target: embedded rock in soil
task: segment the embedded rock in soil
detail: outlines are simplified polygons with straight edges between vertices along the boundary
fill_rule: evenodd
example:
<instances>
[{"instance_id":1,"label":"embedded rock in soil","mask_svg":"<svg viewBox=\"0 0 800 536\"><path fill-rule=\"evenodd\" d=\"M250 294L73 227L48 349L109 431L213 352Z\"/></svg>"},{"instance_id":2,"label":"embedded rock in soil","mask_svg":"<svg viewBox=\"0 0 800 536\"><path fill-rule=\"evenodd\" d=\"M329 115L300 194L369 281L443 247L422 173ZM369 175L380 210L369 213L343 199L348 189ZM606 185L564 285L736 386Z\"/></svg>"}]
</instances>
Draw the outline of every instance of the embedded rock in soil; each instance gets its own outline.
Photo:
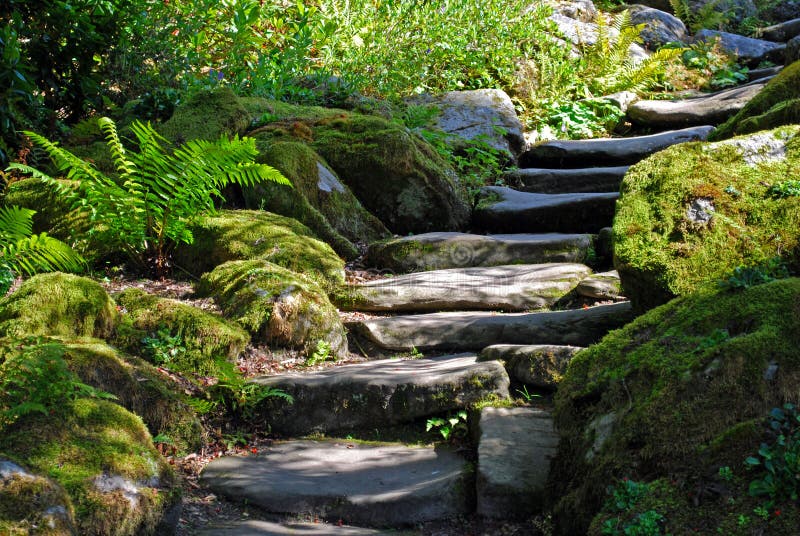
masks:
<instances>
[{"instance_id":1,"label":"embedded rock in soil","mask_svg":"<svg viewBox=\"0 0 800 536\"><path fill-rule=\"evenodd\" d=\"M192 95L187 102L177 107L172 116L158 127L159 132L165 137L177 145L185 143L196 139L214 141L222 136L229 137L236 135L243 135L250 125L252 119L250 114L230 88L220 88L213 90L201 90Z\"/></svg>"},{"instance_id":2,"label":"embedded rock in soil","mask_svg":"<svg viewBox=\"0 0 800 536\"><path fill-rule=\"evenodd\" d=\"M17 464L0 456L0 533L12 535L17 534L30 534L33 527L47 527L49 535L71 535L76 533L74 510L63 488L48 478L34 474Z\"/></svg>"},{"instance_id":3,"label":"embedded rock in soil","mask_svg":"<svg viewBox=\"0 0 800 536\"><path fill-rule=\"evenodd\" d=\"M256 384L280 389L294 397L293 405L274 397L263 402L258 411L273 432L291 436L351 429L372 429L389 424L405 423L423 417L463 408L487 398L507 399L509 380L503 366L496 362L478 363L475 355L464 354L427 359L371 361L367 363L341 366L311 373L297 373L263 377L254 380Z\"/></svg>"},{"instance_id":4,"label":"embedded rock in soil","mask_svg":"<svg viewBox=\"0 0 800 536\"><path fill-rule=\"evenodd\" d=\"M576 286L576 294L589 298L602 300L613 299L617 299L621 297L621 287L619 275L616 271L610 271L601 273L593 274L584 279Z\"/></svg>"},{"instance_id":5,"label":"embedded rock in soil","mask_svg":"<svg viewBox=\"0 0 800 536\"><path fill-rule=\"evenodd\" d=\"M640 34L643 44L651 50L655 50L670 42L686 44L689 40L688 30L682 20L667 12L641 5L632 5L627 8L631 17L631 24L636 25L643 24L644 26Z\"/></svg>"},{"instance_id":6,"label":"embedded rock in soil","mask_svg":"<svg viewBox=\"0 0 800 536\"><path fill-rule=\"evenodd\" d=\"M563 376L571 359L583 347L542 344L538 345L522 345L498 344L484 348L479 357L479 361L486 361L497 360L503 363L512 381L546 389L555 389Z\"/></svg>"},{"instance_id":7,"label":"embedded rock in soil","mask_svg":"<svg viewBox=\"0 0 800 536\"><path fill-rule=\"evenodd\" d=\"M778 42L787 42L800 34L800 18L795 18L765 28L761 28L758 32L759 36L766 40Z\"/></svg>"},{"instance_id":8,"label":"embedded rock in soil","mask_svg":"<svg viewBox=\"0 0 800 536\"><path fill-rule=\"evenodd\" d=\"M783 63L786 45L720 31L704 29L696 33L693 39L694 43L710 41L712 39L717 39L722 50L734 56L740 64L750 67L755 67L766 60L775 63Z\"/></svg>"},{"instance_id":9,"label":"embedded rock in soil","mask_svg":"<svg viewBox=\"0 0 800 536\"><path fill-rule=\"evenodd\" d=\"M603 192L615 192L619 190L619 186L625 173L627 172L628 166L616 166L612 167L599 167L576 169L524 168L506 172L503 177L505 183L511 187L523 192L557 194L562 193Z\"/></svg>"}]
</instances>

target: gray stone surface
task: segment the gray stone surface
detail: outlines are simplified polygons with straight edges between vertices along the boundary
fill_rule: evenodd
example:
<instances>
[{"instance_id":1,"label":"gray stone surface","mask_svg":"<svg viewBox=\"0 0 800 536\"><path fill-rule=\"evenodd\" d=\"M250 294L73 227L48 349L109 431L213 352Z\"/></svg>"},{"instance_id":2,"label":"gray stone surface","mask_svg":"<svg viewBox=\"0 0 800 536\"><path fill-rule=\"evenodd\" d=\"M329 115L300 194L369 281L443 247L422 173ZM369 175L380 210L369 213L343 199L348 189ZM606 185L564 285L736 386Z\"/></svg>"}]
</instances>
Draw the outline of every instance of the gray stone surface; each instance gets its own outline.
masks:
<instances>
[{"instance_id":1,"label":"gray stone surface","mask_svg":"<svg viewBox=\"0 0 800 536\"><path fill-rule=\"evenodd\" d=\"M509 376L513 381L541 388L554 389L561 380L573 355L583 348L578 346L548 345L518 345L503 344L486 347L480 354L479 359L483 361L497 360L503 362Z\"/></svg>"},{"instance_id":2,"label":"gray stone surface","mask_svg":"<svg viewBox=\"0 0 800 536\"><path fill-rule=\"evenodd\" d=\"M778 42L786 42L796 36L800 35L800 18L796 18L791 20L786 21L761 29L758 33L761 38L766 40Z\"/></svg>"},{"instance_id":3,"label":"gray stone surface","mask_svg":"<svg viewBox=\"0 0 800 536\"><path fill-rule=\"evenodd\" d=\"M748 81L757 81L763 78L771 78L777 75L783 69L783 65L777 65L779 66L768 67L760 69L755 69L749 70L748 75Z\"/></svg>"},{"instance_id":4,"label":"gray stone surface","mask_svg":"<svg viewBox=\"0 0 800 536\"><path fill-rule=\"evenodd\" d=\"M559 140L544 142L532 147L520 156L520 167L581 168L596 166L613 166L633 164L654 153L672 145L692 141L705 140L713 129L713 126L701 126L638 137L579 140Z\"/></svg>"},{"instance_id":5,"label":"gray stone surface","mask_svg":"<svg viewBox=\"0 0 800 536\"><path fill-rule=\"evenodd\" d=\"M494 362L477 362L477 356L472 353L426 359L399 360L389 359L336 367L316 372L283 374L253 379L255 383L281 389L294 397L294 404L289 404L278 398L267 399L257 410L274 433L297 436L310 433L362 428L367 429L410 421L418 418L465 407L489 395L507 398L509 379L501 364Z\"/></svg>"},{"instance_id":6,"label":"gray stone surface","mask_svg":"<svg viewBox=\"0 0 800 536\"><path fill-rule=\"evenodd\" d=\"M747 66L754 67L764 61L770 61L776 63L783 63L786 45L720 31L703 29L694 36L694 42L702 42L715 38L719 39L720 47L725 51L735 56L740 63Z\"/></svg>"},{"instance_id":7,"label":"gray stone surface","mask_svg":"<svg viewBox=\"0 0 800 536\"><path fill-rule=\"evenodd\" d=\"M591 245L591 236L587 234L516 234L480 235L450 232L437 232L397 238L371 244L364 259L367 265L390 271L403 272L477 266L495 266L516 263L533 264L555 262L583 262Z\"/></svg>"},{"instance_id":8,"label":"gray stone surface","mask_svg":"<svg viewBox=\"0 0 800 536\"><path fill-rule=\"evenodd\" d=\"M591 46L597 43L598 37L598 25L592 22L583 22L563 15L559 13L555 13L547 17L557 28L559 34L569 43L576 47L585 46ZM629 46L628 55L629 59L636 62L641 61L648 58L648 54L642 47L637 44L633 44ZM618 34L616 29L610 25L605 29L611 37L612 43Z\"/></svg>"},{"instance_id":9,"label":"gray stone surface","mask_svg":"<svg viewBox=\"0 0 800 536\"><path fill-rule=\"evenodd\" d=\"M451 517L467 513L469 491L471 484L467 461L447 448L408 447L397 445L372 446L344 441L292 441L273 445L263 454L256 456L218 458L206 466L201 475L202 483L221 495L256 506L270 513L287 514L309 514L332 520L342 519L350 523L371 526L398 526Z\"/></svg>"},{"instance_id":10,"label":"gray stone surface","mask_svg":"<svg viewBox=\"0 0 800 536\"><path fill-rule=\"evenodd\" d=\"M489 186L481 189L478 205L473 212L473 228L492 233L537 232L556 232L573 233L590 231L595 232L604 227L609 226L612 222L616 200L619 196L619 192L554 194L545 194L521 192L505 187Z\"/></svg>"},{"instance_id":11,"label":"gray stone surface","mask_svg":"<svg viewBox=\"0 0 800 536\"><path fill-rule=\"evenodd\" d=\"M643 24L643 29L640 34L644 44L648 49L655 50L665 44L670 42L687 43L689 39L687 28L681 20L670 13L644 5L632 5L627 8L630 14L632 23L636 25Z\"/></svg>"},{"instance_id":12,"label":"gray stone surface","mask_svg":"<svg viewBox=\"0 0 800 536\"><path fill-rule=\"evenodd\" d=\"M376 280L348 288L346 298L339 303L340 309L380 312L424 312L450 310L489 310L522 311L546 308L568 293L584 278L591 274L591 269L584 265L572 263L568 264L553 263L532 265L512 265L488 267L458 268L415 273L384 279Z\"/></svg>"},{"instance_id":13,"label":"gray stone surface","mask_svg":"<svg viewBox=\"0 0 800 536\"><path fill-rule=\"evenodd\" d=\"M481 312L455 312L368 319L347 324L350 330L379 348L396 351L427 350L478 351L493 344L548 344L586 346L598 341L610 330L621 327L635 317L628 302L581 309L549 312L496 314Z\"/></svg>"},{"instance_id":14,"label":"gray stone surface","mask_svg":"<svg viewBox=\"0 0 800 536\"><path fill-rule=\"evenodd\" d=\"M618 191L623 177L629 166L615 166L611 167L599 167L575 169L526 168L509 171L504 174L504 180L507 185L520 191L535 193L568 193L601 192L614 192Z\"/></svg>"},{"instance_id":15,"label":"gray stone surface","mask_svg":"<svg viewBox=\"0 0 800 536\"><path fill-rule=\"evenodd\" d=\"M382 531L373 529L325 523L295 522L287 522L279 523L256 520L244 520L220 524L216 524L198 532L197 536L408 536L417 535L419 532L403 531Z\"/></svg>"},{"instance_id":16,"label":"gray stone surface","mask_svg":"<svg viewBox=\"0 0 800 536\"><path fill-rule=\"evenodd\" d=\"M540 409L520 407L516 408L486 408L481 411L479 426L477 489L477 513L482 516L501 519L524 518L541 511L544 504L545 489L550 467L550 460L555 456L559 438L554 428L553 420L549 412Z\"/></svg>"},{"instance_id":17,"label":"gray stone surface","mask_svg":"<svg viewBox=\"0 0 800 536\"><path fill-rule=\"evenodd\" d=\"M582 296L595 299L618 299L621 295L621 290L619 274L615 271L592 274L580 282L576 288L576 292Z\"/></svg>"},{"instance_id":18,"label":"gray stone surface","mask_svg":"<svg viewBox=\"0 0 800 536\"><path fill-rule=\"evenodd\" d=\"M700 97L676 100L643 100L633 103L628 109L627 115L634 123L650 126L677 128L695 125L720 124L740 110L764 87L765 83L753 83Z\"/></svg>"},{"instance_id":19,"label":"gray stone surface","mask_svg":"<svg viewBox=\"0 0 800 536\"><path fill-rule=\"evenodd\" d=\"M597 15L597 10L592 0L546 0L547 5L551 6L554 12L581 22L593 22Z\"/></svg>"},{"instance_id":20,"label":"gray stone surface","mask_svg":"<svg viewBox=\"0 0 800 536\"><path fill-rule=\"evenodd\" d=\"M800 60L800 35L789 40L786 45L786 52L785 65L790 65L796 61Z\"/></svg>"}]
</instances>

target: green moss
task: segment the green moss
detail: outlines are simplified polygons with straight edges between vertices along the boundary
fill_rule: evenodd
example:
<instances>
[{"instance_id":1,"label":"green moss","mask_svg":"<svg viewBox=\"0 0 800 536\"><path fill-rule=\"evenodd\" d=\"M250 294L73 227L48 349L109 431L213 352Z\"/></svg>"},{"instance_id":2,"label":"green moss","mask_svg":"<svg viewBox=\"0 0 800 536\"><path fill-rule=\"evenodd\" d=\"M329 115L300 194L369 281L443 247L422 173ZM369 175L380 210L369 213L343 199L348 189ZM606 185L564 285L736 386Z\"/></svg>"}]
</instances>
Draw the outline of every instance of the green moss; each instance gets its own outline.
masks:
<instances>
[{"instance_id":1,"label":"green moss","mask_svg":"<svg viewBox=\"0 0 800 536\"><path fill-rule=\"evenodd\" d=\"M320 339L331 344L333 356L346 351L346 341L343 328L336 309L319 286L298 274L264 260L232 261L221 265L202 277L197 287L198 294L213 297L222 309L225 316L236 321L250 333L255 341L287 347L303 348L307 353L311 353Z\"/></svg>"},{"instance_id":2,"label":"green moss","mask_svg":"<svg viewBox=\"0 0 800 536\"><path fill-rule=\"evenodd\" d=\"M251 123L251 115L229 88L223 88L215 90L205 90L195 93L190 100L176 109L172 117L158 128L159 132L177 145L196 139L215 140L223 136L243 135Z\"/></svg>"},{"instance_id":3,"label":"green moss","mask_svg":"<svg viewBox=\"0 0 800 536\"><path fill-rule=\"evenodd\" d=\"M692 291L703 284L724 279L739 265L754 265L779 255L800 268L800 197L777 199L769 194L770 185L779 178L797 176L800 172L800 127L784 127L777 130L718 143L689 143L669 148L633 166L625 176L614 222L615 266L619 272L624 292L641 311ZM690 205L699 199L710 201L714 206L711 222L706 225L693 223L686 215ZM746 143L759 147L753 157L762 161L748 164L739 145ZM777 145L785 144L785 157L769 158L765 142Z\"/></svg>"},{"instance_id":4,"label":"green moss","mask_svg":"<svg viewBox=\"0 0 800 536\"><path fill-rule=\"evenodd\" d=\"M792 278L733 292L705 289L656 308L573 357L556 397L556 425L562 436L558 455L552 468L551 481L559 499L555 508L556 525L563 534L583 534L604 501L606 486L618 478L647 479L669 478L681 483L684 495L680 515L668 516L667 533L678 534L707 515L701 527L714 534L728 512L721 499L713 508L697 509L686 493L712 478L719 466L741 467L745 457L758 451L760 440L751 433L754 421L762 421L771 408L796 398L800 385L800 279ZM592 423L609 414L617 416L604 443L596 446ZM777 374L769 380L765 374L769 365L777 366ZM737 491L737 501L747 496L745 482Z\"/></svg>"},{"instance_id":5,"label":"green moss","mask_svg":"<svg viewBox=\"0 0 800 536\"><path fill-rule=\"evenodd\" d=\"M315 238L311 230L295 220L263 211L223 210L212 216L205 217L192 228L195 239L193 244L178 246L173 257L177 265L195 275L200 275L227 261L236 260L262 259L313 278L322 283L338 284L344 281L344 263L327 244Z\"/></svg>"},{"instance_id":6,"label":"green moss","mask_svg":"<svg viewBox=\"0 0 800 536\"><path fill-rule=\"evenodd\" d=\"M281 120L284 121L291 120L306 121L315 121L335 117L339 117L348 112L340 109L297 105L275 100L255 97L242 97L238 100L244 108L250 113L253 119L258 122L263 117L267 117L270 122Z\"/></svg>"},{"instance_id":7,"label":"green moss","mask_svg":"<svg viewBox=\"0 0 800 536\"><path fill-rule=\"evenodd\" d=\"M114 342L127 350L140 355L145 355L142 339L147 336L152 336L161 328L167 328L173 336L179 333L185 351L169 364L170 368L193 373L206 374L213 371L215 360L220 357L233 361L245 348L249 340L249 335L238 326L213 314L175 300L157 297L137 288L130 288L114 296L115 300L123 309L125 313L121 317Z\"/></svg>"},{"instance_id":8,"label":"green moss","mask_svg":"<svg viewBox=\"0 0 800 536\"><path fill-rule=\"evenodd\" d=\"M0 336L22 336L31 335L73 337L89 337L106 338L112 334L117 320L117 313L114 302L103 288L97 283L89 279L68 274L58 273L38 274L24 282L16 292L0 300Z\"/></svg>"},{"instance_id":9,"label":"green moss","mask_svg":"<svg viewBox=\"0 0 800 536\"><path fill-rule=\"evenodd\" d=\"M0 479L0 534L11 536L26 536L33 533L51 536L69 536L75 533L73 509L64 490L53 481L39 475L34 475L26 470L26 474L17 474L11 477ZM0 459L0 463L7 463L6 460Z\"/></svg>"},{"instance_id":10,"label":"green moss","mask_svg":"<svg viewBox=\"0 0 800 536\"><path fill-rule=\"evenodd\" d=\"M19 421L0 434L0 453L38 474L47 475L65 490L74 509L78 533L84 535L129 535L153 533L165 512L175 503L179 493L173 472L152 445L149 434L140 419L123 408L109 402L87 399L79 399L62 406L52 415L34 415ZM138 493L134 506L118 491L103 493L94 486L95 479L105 476L119 476L137 485Z\"/></svg>"},{"instance_id":11,"label":"green moss","mask_svg":"<svg viewBox=\"0 0 800 536\"><path fill-rule=\"evenodd\" d=\"M797 122L798 116L796 103L787 108L777 108L780 104L800 98L800 60L783 69L776 77L768 82L764 88L735 115L715 130L709 138L711 140L719 140L729 138L736 135L754 132L753 128L760 127L759 130L776 127Z\"/></svg>"}]
</instances>

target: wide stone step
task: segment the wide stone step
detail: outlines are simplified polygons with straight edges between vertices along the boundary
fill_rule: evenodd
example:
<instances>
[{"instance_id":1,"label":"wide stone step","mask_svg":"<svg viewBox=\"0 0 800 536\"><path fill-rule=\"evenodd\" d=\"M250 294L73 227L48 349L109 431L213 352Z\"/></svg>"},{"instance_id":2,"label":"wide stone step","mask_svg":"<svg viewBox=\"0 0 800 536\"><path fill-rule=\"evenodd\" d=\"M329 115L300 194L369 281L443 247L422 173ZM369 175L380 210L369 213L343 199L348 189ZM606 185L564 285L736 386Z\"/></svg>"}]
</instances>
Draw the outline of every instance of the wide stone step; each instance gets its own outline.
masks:
<instances>
[{"instance_id":1,"label":"wide stone step","mask_svg":"<svg viewBox=\"0 0 800 536\"><path fill-rule=\"evenodd\" d=\"M254 383L280 389L294 397L294 403L289 404L278 398L267 399L259 408L259 413L274 433L290 436L299 436L315 432L357 429L372 429L382 426L412 421L419 418L466 407L487 397L508 398L509 379L503 366L497 362L478 362L475 353L423 359L403 360L390 359L337 367L306 374L295 373L256 378Z\"/></svg>"},{"instance_id":2,"label":"wide stone step","mask_svg":"<svg viewBox=\"0 0 800 536\"><path fill-rule=\"evenodd\" d=\"M630 166L615 166L611 167L598 167L575 169L525 168L507 172L503 177L506 184L515 189L526 192L555 194L564 193L593 192L614 192L618 191L623 178Z\"/></svg>"},{"instance_id":3,"label":"wide stone step","mask_svg":"<svg viewBox=\"0 0 800 536\"><path fill-rule=\"evenodd\" d=\"M201 475L201 482L217 493L238 501L244 501L270 513L308 515L335 521L341 519L348 523L378 527L407 525L457 516L469 512L469 498L473 483L468 461L446 447L429 448L394 445L371 446L343 441L293 441L275 444L257 456L218 458L206 466Z\"/></svg>"},{"instance_id":4,"label":"wide stone step","mask_svg":"<svg viewBox=\"0 0 800 536\"><path fill-rule=\"evenodd\" d=\"M581 264L555 264L547 264L460 268L415 273L372 281L347 288L346 296L336 301L341 309L377 312L423 312L449 310L489 310L522 311L542 309L550 306L577 286L580 281L591 274L591 268Z\"/></svg>"},{"instance_id":5,"label":"wide stone step","mask_svg":"<svg viewBox=\"0 0 800 536\"><path fill-rule=\"evenodd\" d=\"M574 354L583 349L583 347L575 346L551 345L521 345L501 344L487 347L480 353L479 360L484 361L496 360L503 363L509 376L513 381L545 389L555 389L566 371L568 365Z\"/></svg>"},{"instance_id":6,"label":"wide stone step","mask_svg":"<svg viewBox=\"0 0 800 536\"><path fill-rule=\"evenodd\" d=\"M345 525L321 523L301 522L289 522L279 523L257 520L244 520L211 525L195 534L199 536L344 536L417 536L419 532L405 531L386 531Z\"/></svg>"},{"instance_id":7,"label":"wide stone step","mask_svg":"<svg viewBox=\"0 0 800 536\"><path fill-rule=\"evenodd\" d=\"M740 110L763 88L766 82L758 82L718 92L704 96L678 100L640 100L630 105L627 111L628 119L637 124L658 127L676 128L694 125L716 125L723 122Z\"/></svg>"},{"instance_id":8,"label":"wide stone step","mask_svg":"<svg viewBox=\"0 0 800 536\"><path fill-rule=\"evenodd\" d=\"M578 285L575 290L578 295L599 300L617 299L621 298L621 283L618 272L615 270L593 274L582 280Z\"/></svg>"},{"instance_id":9,"label":"wide stone step","mask_svg":"<svg viewBox=\"0 0 800 536\"><path fill-rule=\"evenodd\" d=\"M713 126L701 126L669 131L651 135L625 138L610 138L583 140L558 140L543 142L532 147L520 156L519 163L520 168L583 168L597 166L617 166L634 164L644 158L667 147L685 142L705 140L714 128Z\"/></svg>"},{"instance_id":10,"label":"wide stone step","mask_svg":"<svg viewBox=\"0 0 800 536\"><path fill-rule=\"evenodd\" d=\"M473 213L473 227L480 231L504 233L525 232L562 232L566 233L587 232L595 232L612 224L616 200L620 194L616 192L558 194L542 194L521 192L505 187L489 186L481 189L478 205Z\"/></svg>"},{"instance_id":11,"label":"wide stone step","mask_svg":"<svg viewBox=\"0 0 800 536\"><path fill-rule=\"evenodd\" d=\"M517 408L486 408L481 411L478 429L477 511L481 516L504 519L524 518L541 511L544 504L546 485L550 467L550 460L555 456L559 439L549 412L540 409L521 407Z\"/></svg>"},{"instance_id":12,"label":"wide stone step","mask_svg":"<svg viewBox=\"0 0 800 536\"><path fill-rule=\"evenodd\" d=\"M396 351L427 350L478 351L494 344L547 344L585 346L596 342L612 329L621 327L634 318L629 302L573 310L531 313L519 313L497 314L481 312L450 312L368 319L346 324L350 331L378 349Z\"/></svg>"},{"instance_id":13,"label":"wide stone step","mask_svg":"<svg viewBox=\"0 0 800 536\"><path fill-rule=\"evenodd\" d=\"M503 265L519 263L530 264L561 262L585 262L592 245L592 237L588 234L507 234L483 235L449 232L436 232L392 239L371 244L365 257L365 264L379 268L400 273L452 268Z\"/></svg>"}]
</instances>

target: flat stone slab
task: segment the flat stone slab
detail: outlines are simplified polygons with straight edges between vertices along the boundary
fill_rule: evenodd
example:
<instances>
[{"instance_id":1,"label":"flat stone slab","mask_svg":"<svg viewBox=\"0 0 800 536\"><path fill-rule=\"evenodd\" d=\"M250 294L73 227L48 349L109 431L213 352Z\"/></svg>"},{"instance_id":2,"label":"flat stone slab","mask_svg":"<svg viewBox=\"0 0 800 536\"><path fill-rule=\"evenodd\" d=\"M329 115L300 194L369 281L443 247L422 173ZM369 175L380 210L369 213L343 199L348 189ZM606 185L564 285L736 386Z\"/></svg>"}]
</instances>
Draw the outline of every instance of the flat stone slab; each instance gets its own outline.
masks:
<instances>
[{"instance_id":1,"label":"flat stone slab","mask_svg":"<svg viewBox=\"0 0 800 536\"><path fill-rule=\"evenodd\" d=\"M243 520L245 521L232 522L211 526L196 533L200 536L342 536L411 536L416 533L400 531L386 531L343 525L336 525L324 523L294 522L277 523L273 522L256 520Z\"/></svg>"},{"instance_id":2,"label":"flat stone slab","mask_svg":"<svg viewBox=\"0 0 800 536\"><path fill-rule=\"evenodd\" d=\"M347 288L347 297L338 304L341 309L377 312L426 312L448 310L489 310L522 311L542 309L550 306L573 289L583 279L591 274L591 269L583 264L547 264L460 268L415 273L372 281Z\"/></svg>"},{"instance_id":3,"label":"flat stone slab","mask_svg":"<svg viewBox=\"0 0 800 536\"><path fill-rule=\"evenodd\" d=\"M754 67L765 61L782 64L785 56L786 44L752 38L731 33L714 30L703 29L696 33L693 39L694 42L702 42L717 39L722 50L734 56L738 62L749 67Z\"/></svg>"},{"instance_id":4,"label":"flat stone slab","mask_svg":"<svg viewBox=\"0 0 800 536\"><path fill-rule=\"evenodd\" d=\"M611 330L622 326L634 318L630 304L625 302L582 309L549 312L496 314L481 312L450 312L377 318L348 323L349 330L382 349L398 351L424 350L478 351L495 344L547 344L585 346L596 342Z\"/></svg>"},{"instance_id":5,"label":"flat stone slab","mask_svg":"<svg viewBox=\"0 0 800 536\"><path fill-rule=\"evenodd\" d=\"M624 176L630 166L613 166L611 167L599 167L576 169L525 168L507 172L504 176L505 183L517 190L525 192L554 194L565 193L592 192L618 192Z\"/></svg>"},{"instance_id":6,"label":"flat stone slab","mask_svg":"<svg viewBox=\"0 0 800 536\"><path fill-rule=\"evenodd\" d=\"M471 480L467 460L447 448L419 448L396 445L373 446L343 441L292 441L273 445L257 456L218 458L207 465L201 474L201 482L217 493L238 501L245 501L270 513L312 515L325 519L369 526L399 526L453 517L467 512Z\"/></svg>"},{"instance_id":7,"label":"flat stone slab","mask_svg":"<svg viewBox=\"0 0 800 536\"><path fill-rule=\"evenodd\" d=\"M485 408L480 412L478 453L477 490L477 513L482 516L502 519L525 518L542 510L546 484L550 468L551 459L555 456L559 438L553 426L553 420L549 412L540 409L520 407L516 408Z\"/></svg>"},{"instance_id":8,"label":"flat stone slab","mask_svg":"<svg viewBox=\"0 0 800 536\"><path fill-rule=\"evenodd\" d=\"M360 364L341 366L304 374L296 373L268 376L254 379L254 383L280 389L294 397L294 404L289 404L278 398L269 398L260 405L258 411L274 433L290 436L298 436L316 432L324 433L337 430L366 429L412 421L419 418L466 407L488 396L508 398L509 379L503 366L497 362L478 362L476 354L462 354L435 358L403 360L395 359L378 360Z\"/></svg>"},{"instance_id":9,"label":"flat stone slab","mask_svg":"<svg viewBox=\"0 0 800 536\"><path fill-rule=\"evenodd\" d=\"M509 234L481 235L451 232L435 232L406 237L396 238L371 244L365 257L365 263L388 271L405 272L465 267L506 265L516 263L533 264L560 262L582 262L586 260L592 244L591 234Z\"/></svg>"},{"instance_id":10,"label":"flat stone slab","mask_svg":"<svg viewBox=\"0 0 800 536\"><path fill-rule=\"evenodd\" d=\"M673 128L695 125L716 125L723 122L740 110L764 87L765 83L753 83L700 97L677 100L641 100L634 103L628 108L627 115L632 122L642 125Z\"/></svg>"},{"instance_id":11,"label":"flat stone slab","mask_svg":"<svg viewBox=\"0 0 800 536\"><path fill-rule=\"evenodd\" d=\"M515 345L504 344L489 346L480 353L479 360L484 361L496 360L503 363L510 378L517 382L541 388L552 389L556 388L563 376L571 359L583 347L556 345Z\"/></svg>"},{"instance_id":12,"label":"flat stone slab","mask_svg":"<svg viewBox=\"0 0 800 536\"><path fill-rule=\"evenodd\" d=\"M714 128L713 126L700 126L637 137L593 139L587 140L556 140L544 142L534 146L520 156L519 167L524 168L582 168L596 166L610 166L631 165L654 153L676 144L688 142L705 140Z\"/></svg>"},{"instance_id":13,"label":"flat stone slab","mask_svg":"<svg viewBox=\"0 0 800 536\"><path fill-rule=\"evenodd\" d=\"M616 200L619 196L619 192L553 194L544 194L521 192L505 187L489 186L481 189L478 205L473 212L473 227L484 231L509 233L520 232L557 232L572 233L586 231L595 232L612 224Z\"/></svg>"},{"instance_id":14,"label":"flat stone slab","mask_svg":"<svg viewBox=\"0 0 800 536\"><path fill-rule=\"evenodd\" d=\"M590 275L581 281L576 288L577 294L586 297L594 299L618 299L622 296L620 279L617 270L605 272Z\"/></svg>"},{"instance_id":15,"label":"flat stone slab","mask_svg":"<svg viewBox=\"0 0 800 536\"><path fill-rule=\"evenodd\" d=\"M760 37L765 40L784 43L796 36L800 35L800 18L796 18L791 20L786 21L767 27L763 28L758 31Z\"/></svg>"}]
</instances>

